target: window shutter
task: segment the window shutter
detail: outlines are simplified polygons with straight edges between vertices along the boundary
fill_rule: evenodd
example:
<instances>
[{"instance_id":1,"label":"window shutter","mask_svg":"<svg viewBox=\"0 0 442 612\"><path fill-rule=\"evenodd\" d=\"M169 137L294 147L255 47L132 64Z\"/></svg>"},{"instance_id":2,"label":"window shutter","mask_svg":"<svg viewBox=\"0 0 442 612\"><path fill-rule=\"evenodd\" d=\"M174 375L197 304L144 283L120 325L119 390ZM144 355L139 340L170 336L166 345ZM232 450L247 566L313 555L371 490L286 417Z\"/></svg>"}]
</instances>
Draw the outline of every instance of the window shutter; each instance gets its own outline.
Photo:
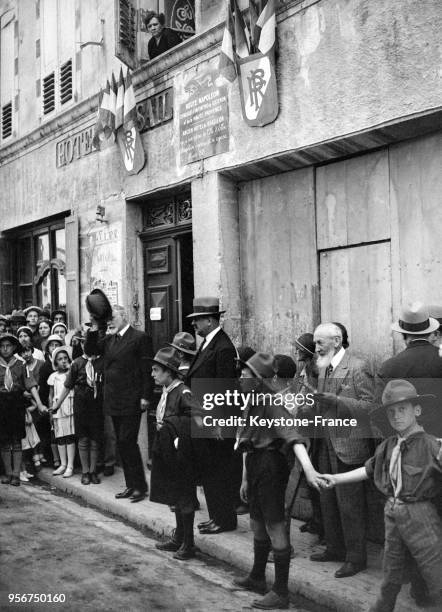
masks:
<instances>
[{"instance_id":1,"label":"window shutter","mask_svg":"<svg viewBox=\"0 0 442 612\"><path fill-rule=\"evenodd\" d=\"M55 73L53 72L47 76L43 80L43 113L47 114L51 112L55 109Z\"/></svg>"},{"instance_id":2,"label":"window shutter","mask_svg":"<svg viewBox=\"0 0 442 612\"><path fill-rule=\"evenodd\" d=\"M13 307L13 256L14 254L13 243L5 238L0 238L0 312L5 313L11 311Z\"/></svg>"},{"instance_id":3,"label":"window shutter","mask_svg":"<svg viewBox=\"0 0 442 612\"><path fill-rule=\"evenodd\" d=\"M72 99L73 90L72 77L72 59L70 59L62 65L61 64L60 71L60 101L62 105Z\"/></svg>"},{"instance_id":4,"label":"window shutter","mask_svg":"<svg viewBox=\"0 0 442 612\"><path fill-rule=\"evenodd\" d=\"M77 215L73 215L65 219L66 255L66 309L68 320L68 326L71 330L78 325L80 320L79 312L80 308L80 288L79 265L79 223Z\"/></svg>"},{"instance_id":5,"label":"window shutter","mask_svg":"<svg viewBox=\"0 0 442 612\"><path fill-rule=\"evenodd\" d=\"M1 135L3 140L4 140L12 135L12 102L10 102L3 106L1 110Z\"/></svg>"},{"instance_id":6,"label":"window shutter","mask_svg":"<svg viewBox=\"0 0 442 612\"><path fill-rule=\"evenodd\" d=\"M137 65L137 42L138 14L132 0L115 0L115 22L116 26L115 39L115 56L132 69L135 69Z\"/></svg>"}]
</instances>

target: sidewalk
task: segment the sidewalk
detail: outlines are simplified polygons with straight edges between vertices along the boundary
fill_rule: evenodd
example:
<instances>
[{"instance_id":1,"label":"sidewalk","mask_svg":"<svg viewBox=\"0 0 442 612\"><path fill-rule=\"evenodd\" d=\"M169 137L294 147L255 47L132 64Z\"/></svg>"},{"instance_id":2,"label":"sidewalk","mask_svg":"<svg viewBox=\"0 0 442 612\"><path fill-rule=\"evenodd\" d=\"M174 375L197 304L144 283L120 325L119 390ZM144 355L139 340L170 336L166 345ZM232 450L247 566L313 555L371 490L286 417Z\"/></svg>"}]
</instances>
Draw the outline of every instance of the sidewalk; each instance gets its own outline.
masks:
<instances>
[{"instance_id":1,"label":"sidewalk","mask_svg":"<svg viewBox=\"0 0 442 612\"><path fill-rule=\"evenodd\" d=\"M296 556L291 562L289 588L292 593L298 593L312 601L340 612L366 612L375 600L377 594L382 573L381 568L381 548L370 544L369 549L368 569L351 578L341 579L334 578L334 573L340 564L336 563L314 563L309 560L310 553L320 549L314 545L317 539L315 535L299 532L300 521L292 520L292 541ZM119 517L139 527L148 529L159 535L169 535L174 525L174 515L163 505L152 503L147 500L132 505L127 499L119 500L115 499L115 493L124 489L123 471L117 467L113 477L102 478L101 485L81 485L79 473L75 474L72 478L64 479L59 476L52 476L52 470L45 468L37 474L41 480L62 491L81 498L90 505ZM249 570L251 566L253 540L248 524L248 516L240 516L238 528L235 532L201 536L195 528L195 542L202 552L238 568L240 574ZM408 595L409 585L404 585L396 608L402 612L414 612L418 609ZM196 513L195 524L207 518L203 496L199 494L202 510ZM273 564L268 565L268 580L273 578Z\"/></svg>"}]
</instances>

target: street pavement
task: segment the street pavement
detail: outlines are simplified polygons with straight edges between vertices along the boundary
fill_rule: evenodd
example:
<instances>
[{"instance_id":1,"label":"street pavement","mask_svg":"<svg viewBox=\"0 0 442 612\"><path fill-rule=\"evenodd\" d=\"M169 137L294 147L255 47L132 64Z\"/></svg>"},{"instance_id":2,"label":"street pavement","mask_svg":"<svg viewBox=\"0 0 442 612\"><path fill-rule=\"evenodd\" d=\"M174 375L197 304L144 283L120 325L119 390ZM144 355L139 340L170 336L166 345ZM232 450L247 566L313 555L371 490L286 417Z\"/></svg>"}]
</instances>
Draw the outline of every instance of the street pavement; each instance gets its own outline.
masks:
<instances>
[{"instance_id":1,"label":"street pavement","mask_svg":"<svg viewBox=\"0 0 442 612\"><path fill-rule=\"evenodd\" d=\"M171 553L159 552L155 547L155 539L122 521L91 508L47 485L41 484L16 487L0 485L0 611L7 610L122 611L178 611L207 612L251 610L251 601L257 596L233 588L232 579L238 573L227 566L201 553L197 559L185 563L174 560ZM298 601L291 605L291 609L300 612L321 612L326 608ZM33 602L13 603L8 602L13 595L21 596L33 593ZM35 603L35 594L45 595L46 603ZM61 597L64 603L48 603ZM169 512L166 506L162 512Z\"/></svg>"}]
</instances>

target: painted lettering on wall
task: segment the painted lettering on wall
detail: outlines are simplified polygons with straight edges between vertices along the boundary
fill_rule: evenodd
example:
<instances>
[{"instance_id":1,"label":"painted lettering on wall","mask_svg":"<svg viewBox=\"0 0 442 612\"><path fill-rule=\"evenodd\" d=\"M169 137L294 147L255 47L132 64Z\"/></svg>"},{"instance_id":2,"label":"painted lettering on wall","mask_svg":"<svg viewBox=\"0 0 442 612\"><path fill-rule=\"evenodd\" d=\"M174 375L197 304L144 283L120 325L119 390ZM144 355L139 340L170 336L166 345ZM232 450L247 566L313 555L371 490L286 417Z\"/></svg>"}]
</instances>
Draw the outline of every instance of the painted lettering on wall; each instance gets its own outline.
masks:
<instances>
[{"instance_id":1,"label":"painted lettering on wall","mask_svg":"<svg viewBox=\"0 0 442 612\"><path fill-rule=\"evenodd\" d=\"M56 167L59 168L67 165L95 151L96 150L92 147L92 143L94 132L94 126L91 126L56 143Z\"/></svg>"},{"instance_id":2,"label":"painted lettering on wall","mask_svg":"<svg viewBox=\"0 0 442 612\"><path fill-rule=\"evenodd\" d=\"M140 132L146 131L173 119L173 88L169 88L144 100L137 104L137 111L138 127Z\"/></svg>"}]
</instances>

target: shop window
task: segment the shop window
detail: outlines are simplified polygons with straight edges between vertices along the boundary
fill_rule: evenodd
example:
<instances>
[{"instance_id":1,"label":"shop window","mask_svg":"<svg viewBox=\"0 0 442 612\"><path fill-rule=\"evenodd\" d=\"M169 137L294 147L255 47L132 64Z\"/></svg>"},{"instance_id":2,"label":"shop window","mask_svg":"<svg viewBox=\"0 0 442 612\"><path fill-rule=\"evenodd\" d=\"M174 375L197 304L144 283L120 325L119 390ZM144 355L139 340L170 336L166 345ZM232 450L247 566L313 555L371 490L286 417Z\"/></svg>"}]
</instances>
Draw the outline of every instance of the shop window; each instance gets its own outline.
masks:
<instances>
[{"instance_id":1,"label":"shop window","mask_svg":"<svg viewBox=\"0 0 442 612\"><path fill-rule=\"evenodd\" d=\"M17 276L15 284L17 289L16 302L18 307L24 308L32 304L36 304L42 307L52 309L66 306L66 285L65 264L66 258L64 222L51 225L40 227L15 238L17 261L16 271Z\"/></svg>"}]
</instances>

